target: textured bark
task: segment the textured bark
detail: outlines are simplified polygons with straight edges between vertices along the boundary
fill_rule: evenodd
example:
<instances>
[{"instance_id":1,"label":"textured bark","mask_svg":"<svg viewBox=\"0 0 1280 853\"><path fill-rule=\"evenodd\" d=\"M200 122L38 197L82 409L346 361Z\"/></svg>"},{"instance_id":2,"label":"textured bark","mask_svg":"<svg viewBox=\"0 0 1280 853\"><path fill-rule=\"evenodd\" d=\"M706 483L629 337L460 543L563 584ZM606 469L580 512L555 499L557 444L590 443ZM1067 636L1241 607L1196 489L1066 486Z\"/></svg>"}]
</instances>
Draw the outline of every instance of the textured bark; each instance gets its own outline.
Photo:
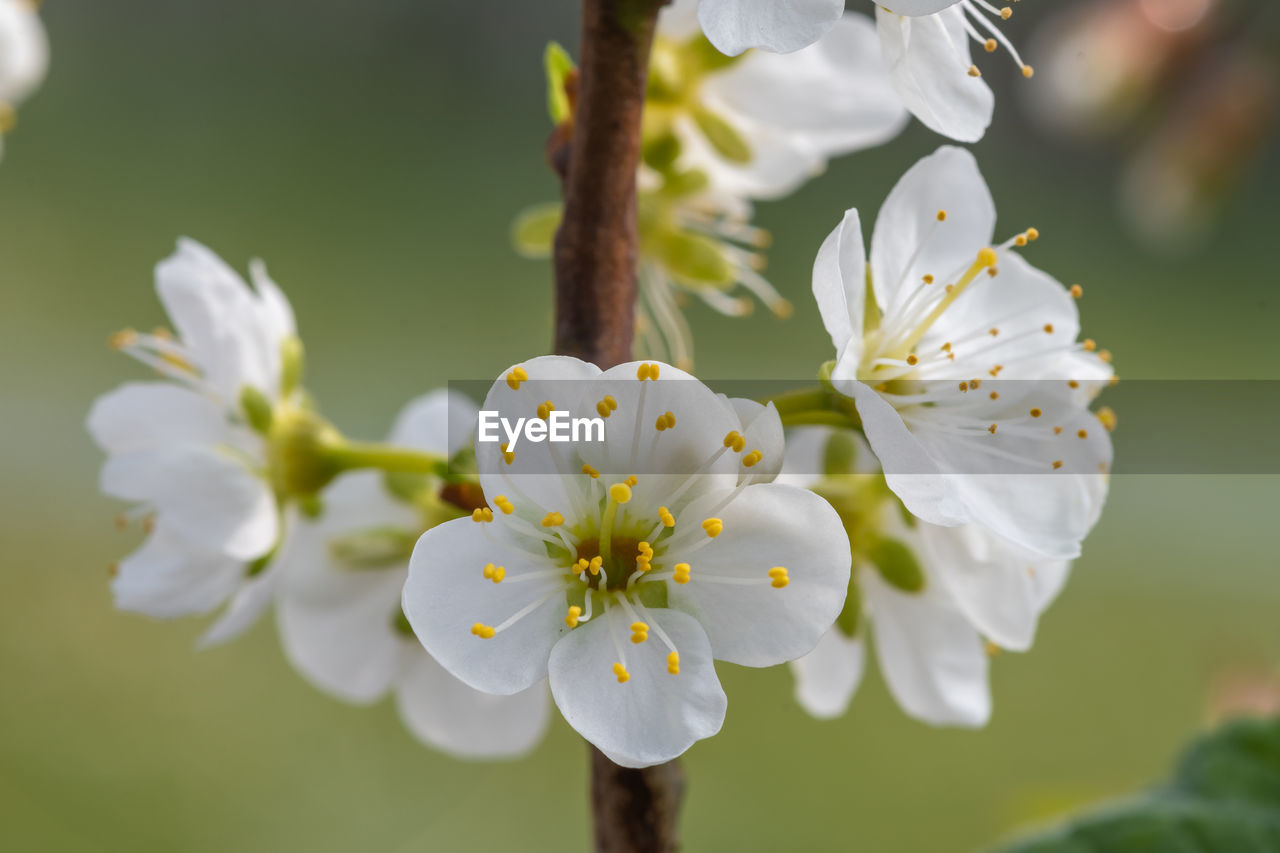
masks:
<instances>
[{"instance_id":1,"label":"textured bark","mask_svg":"<svg viewBox=\"0 0 1280 853\"><path fill-rule=\"evenodd\" d=\"M599 853L671 853L679 849L678 819L685 786L683 771L676 761L644 769L623 768L614 763L592 746L591 751L592 779L591 794L593 809L595 849Z\"/></svg>"},{"instance_id":2,"label":"textured bark","mask_svg":"<svg viewBox=\"0 0 1280 853\"><path fill-rule=\"evenodd\" d=\"M555 241L554 261L556 298L555 352L580 358L606 368L631 359L636 291L636 182L648 61L658 10L667 0L583 0L583 29L575 105L567 164L555 163L557 170L564 169L564 216Z\"/></svg>"}]
</instances>

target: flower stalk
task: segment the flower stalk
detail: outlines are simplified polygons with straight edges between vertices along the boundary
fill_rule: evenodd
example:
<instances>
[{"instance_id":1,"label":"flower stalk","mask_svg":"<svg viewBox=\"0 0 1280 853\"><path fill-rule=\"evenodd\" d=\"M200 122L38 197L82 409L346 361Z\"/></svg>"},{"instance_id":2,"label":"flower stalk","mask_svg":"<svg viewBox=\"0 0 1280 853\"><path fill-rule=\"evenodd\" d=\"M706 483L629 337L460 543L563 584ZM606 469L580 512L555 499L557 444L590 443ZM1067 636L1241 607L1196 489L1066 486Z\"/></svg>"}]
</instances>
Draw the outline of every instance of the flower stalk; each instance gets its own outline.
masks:
<instances>
[{"instance_id":1,"label":"flower stalk","mask_svg":"<svg viewBox=\"0 0 1280 853\"><path fill-rule=\"evenodd\" d=\"M564 213L554 246L556 309L554 350L607 368L630 360L633 347L637 275L636 178L640 155L641 127L650 53L658 12L667 0L583 0L580 77L566 173L563 181ZM683 790L683 774L675 762L637 770L620 767L591 747L591 792L595 846L598 851L670 851L678 848L676 822Z\"/></svg>"}]
</instances>

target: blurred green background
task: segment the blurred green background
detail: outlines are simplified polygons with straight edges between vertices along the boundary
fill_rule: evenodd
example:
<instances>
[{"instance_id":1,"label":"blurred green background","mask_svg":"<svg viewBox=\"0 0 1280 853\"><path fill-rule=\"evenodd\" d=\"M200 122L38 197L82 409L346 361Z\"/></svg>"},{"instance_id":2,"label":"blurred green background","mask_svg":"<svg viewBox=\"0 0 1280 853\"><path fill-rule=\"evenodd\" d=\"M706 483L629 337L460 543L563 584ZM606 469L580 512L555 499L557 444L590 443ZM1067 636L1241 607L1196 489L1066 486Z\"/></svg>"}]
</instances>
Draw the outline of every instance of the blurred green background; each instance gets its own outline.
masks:
<instances>
[{"instance_id":1,"label":"blurred green background","mask_svg":"<svg viewBox=\"0 0 1280 853\"><path fill-rule=\"evenodd\" d=\"M162 323L150 272L180 234L203 240L238 267L261 255L292 299L309 349L309 385L350 435L379 437L403 401L452 378L480 378L546 349L550 338L549 269L507 249L508 222L523 205L556 197L557 186L540 159L547 127L539 56L547 39L577 42L574 0L308 0L53 1L44 7L55 58L48 84L25 106L0 166L0 845L7 850L273 850L582 849L587 845L586 748L560 719L530 759L507 765L462 764L424 750L401 729L390 706L350 709L313 691L284 664L270 623L230 647L195 654L198 623L161 623L112 611L105 568L136 543L112 527L118 507L96 493L97 454L82 423L92 397L143 371L105 346L109 332ZM1164 772L1176 747L1225 705L1273 694L1280 651L1279 478L1123 476L1062 600L1045 617L1035 651L994 660L995 720L981 733L931 730L901 715L873 673L845 719L818 724L792 703L789 673L721 667L731 706L723 734L692 749L684 832L689 850L969 851L1077 805L1127 791ZM1035 224L1044 234L1031 259L1066 280L1083 282L1085 331L1113 350L1125 378L1276 378L1280 373L1274 239L1280 167L1272 151L1232 201L1205 251L1172 259L1153 255L1131 240L1112 203L1116 150L1072 148L1026 125L1009 90L1014 68L987 64L1000 95L994 130L976 150L1001 207L1003 233ZM775 233L770 277L798 306L794 318L730 320L695 306L699 374L711 377L806 377L830 352L807 290L813 253L847 206L874 210L900 173L940 141L916 126L890 147L843 160L789 201L761 206L758 220Z\"/></svg>"}]
</instances>

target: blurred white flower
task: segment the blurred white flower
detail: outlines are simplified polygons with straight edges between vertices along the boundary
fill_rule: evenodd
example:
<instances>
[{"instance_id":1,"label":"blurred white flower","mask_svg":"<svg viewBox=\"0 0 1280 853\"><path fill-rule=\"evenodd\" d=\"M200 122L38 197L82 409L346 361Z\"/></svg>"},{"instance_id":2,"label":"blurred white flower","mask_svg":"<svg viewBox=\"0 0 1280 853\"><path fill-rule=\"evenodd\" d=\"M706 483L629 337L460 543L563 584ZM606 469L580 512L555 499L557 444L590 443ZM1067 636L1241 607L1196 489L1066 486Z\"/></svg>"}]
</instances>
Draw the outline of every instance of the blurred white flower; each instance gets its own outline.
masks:
<instances>
[{"instance_id":1,"label":"blurred white flower","mask_svg":"<svg viewBox=\"0 0 1280 853\"><path fill-rule=\"evenodd\" d=\"M665 364L626 364L602 373L593 366L567 357L544 357L516 366L494 384L482 408L515 418L554 408L576 415L598 412L607 424L604 442L522 443L514 451L487 441L475 444L481 483L492 509L429 529L414 550L403 598L404 613L424 646L447 670L476 689L499 694L519 693L549 676L552 694L567 722L618 764L636 767L668 761L720 729L727 704L712 660L764 667L793 659L811 650L842 608L851 564L847 537L833 508L809 491L770 483L782 463L782 424L773 408L718 397L694 378Z\"/></svg>"},{"instance_id":2,"label":"blurred white flower","mask_svg":"<svg viewBox=\"0 0 1280 853\"><path fill-rule=\"evenodd\" d=\"M146 517L150 535L144 545L120 563L112 585L117 607L163 618L206 612L229 600L231 604L202 640L207 644L226 640L248 628L269 602L275 574L268 564L283 535L281 496L291 492L292 480L316 473L293 469L269 447L272 428L278 440L293 425L320 432L326 427L304 412L298 386L301 354L290 304L259 262L252 265L253 289L206 247L182 239L175 254L156 266L156 288L177 335L161 330L148 334L127 330L112 337L113 346L156 370L165 380L128 383L96 400L86 424L93 438L108 455L100 480L103 492L136 504L127 517Z\"/></svg>"},{"instance_id":3,"label":"blurred white flower","mask_svg":"<svg viewBox=\"0 0 1280 853\"><path fill-rule=\"evenodd\" d=\"M0 157L3 153L3 136L15 125L17 105L31 94L43 80L47 71L49 56L48 40L34 3L29 0L0 0Z\"/></svg>"},{"instance_id":4,"label":"blurred white flower","mask_svg":"<svg viewBox=\"0 0 1280 853\"><path fill-rule=\"evenodd\" d=\"M1112 443L1087 403L1112 376L1108 353L1095 351L1093 341L1078 342L1077 285L1069 290L1012 251L1039 238L1033 227L994 247L995 205L970 153L946 146L916 164L899 182L879 212L868 264L857 210L850 210L821 247L814 269L813 290L838 356L831 377L837 390L853 398L866 435L885 472L889 486L918 518L944 527L975 523L1020 548L1055 559L1073 559L1100 513L1106 495Z\"/></svg>"},{"instance_id":5,"label":"blurred white flower","mask_svg":"<svg viewBox=\"0 0 1280 853\"><path fill-rule=\"evenodd\" d=\"M512 757L529 751L544 734L551 706L542 683L508 697L479 692L450 675L422 649L403 618L400 602L413 545L424 530L450 519L469 515L474 506L484 506L477 486L446 483L435 477L386 475L372 470L345 474L323 493L324 512L317 520L300 520L278 560L282 577L277 605L280 639L290 662L316 687L344 701L368 705L393 692L401 718L413 734L428 745L459 757L486 758ZM399 416L390 437L391 444L451 456L469 445L475 427L476 405L460 394L438 390L413 402Z\"/></svg>"},{"instance_id":6,"label":"blurred white flower","mask_svg":"<svg viewBox=\"0 0 1280 853\"><path fill-rule=\"evenodd\" d=\"M786 461L779 481L811 488L835 506L850 533L854 569L844 612L813 652L793 663L798 701L813 715L823 718L844 714L863 674L866 636L872 632L882 673L898 704L910 715L932 725L982 726L990 719L991 699L987 677L989 649L1028 650L1032 644L1038 618L1064 585L1071 564L1027 553L975 525L945 527L904 520L900 503L888 490L869 451L853 434L806 426L788 434Z\"/></svg>"},{"instance_id":7,"label":"blurred white flower","mask_svg":"<svg viewBox=\"0 0 1280 853\"><path fill-rule=\"evenodd\" d=\"M906 108L931 130L962 142L980 140L991 120L995 99L971 59L969 41L976 41L988 53L1004 48L1013 58L1024 76L1031 77L1033 72L994 21L1009 19L1012 7L997 7L984 0L887 0L876 5L882 61L887 68L894 87ZM781 3L771 0L699 0L698 17L711 43L730 56L754 48L783 53L805 48L842 23L844 0L803 0Z\"/></svg>"}]
</instances>

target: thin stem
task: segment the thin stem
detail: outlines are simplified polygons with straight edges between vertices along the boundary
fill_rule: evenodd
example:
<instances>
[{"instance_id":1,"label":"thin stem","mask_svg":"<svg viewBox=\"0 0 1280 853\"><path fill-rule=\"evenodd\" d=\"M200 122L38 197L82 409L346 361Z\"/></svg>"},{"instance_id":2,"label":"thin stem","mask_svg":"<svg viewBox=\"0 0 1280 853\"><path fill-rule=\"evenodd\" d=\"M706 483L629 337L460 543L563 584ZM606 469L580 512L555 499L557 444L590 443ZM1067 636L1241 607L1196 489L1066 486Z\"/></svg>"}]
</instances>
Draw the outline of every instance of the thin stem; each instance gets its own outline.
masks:
<instances>
[{"instance_id":1,"label":"thin stem","mask_svg":"<svg viewBox=\"0 0 1280 853\"><path fill-rule=\"evenodd\" d=\"M595 817L595 849L601 853L671 853L680 847L676 828L685 787L685 778L679 763L674 761L642 769L623 768L615 764L596 748L591 747L592 799Z\"/></svg>"},{"instance_id":2,"label":"thin stem","mask_svg":"<svg viewBox=\"0 0 1280 853\"><path fill-rule=\"evenodd\" d=\"M439 474L447 464L447 459L441 455L378 443L358 442L345 442L325 449L325 456L342 470L370 468L393 472L428 474Z\"/></svg>"}]
</instances>

